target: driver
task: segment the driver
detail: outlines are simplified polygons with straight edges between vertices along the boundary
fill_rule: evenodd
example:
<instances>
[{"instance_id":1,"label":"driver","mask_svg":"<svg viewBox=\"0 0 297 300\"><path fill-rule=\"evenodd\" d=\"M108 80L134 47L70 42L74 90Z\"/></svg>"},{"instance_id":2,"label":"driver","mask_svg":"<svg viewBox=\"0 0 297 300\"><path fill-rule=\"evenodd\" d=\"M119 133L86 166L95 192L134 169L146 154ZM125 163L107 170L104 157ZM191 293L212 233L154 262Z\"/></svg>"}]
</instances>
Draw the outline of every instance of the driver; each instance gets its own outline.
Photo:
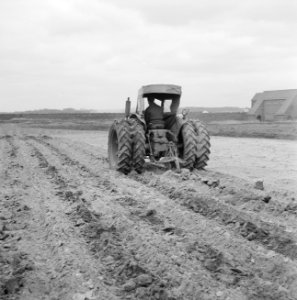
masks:
<instances>
[{"instance_id":1,"label":"driver","mask_svg":"<svg viewBox=\"0 0 297 300\"><path fill-rule=\"evenodd\" d=\"M163 107L160 106L155 103L154 100L155 100L153 96L148 96L148 103L149 105L147 109L145 110L144 115L145 120L147 125L149 129L162 129L164 128L163 111Z\"/></svg>"},{"instance_id":2,"label":"driver","mask_svg":"<svg viewBox=\"0 0 297 300\"><path fill-rule=\"evenodd\" d=\"M176 97L171 99L170 112L166 112L163 117L165 124L165 128L171 130L171 131L175 131L177 130L176 125L177 127L177 120L176 116L180 102L179 97Z\"/></svg>"}]
</instances>

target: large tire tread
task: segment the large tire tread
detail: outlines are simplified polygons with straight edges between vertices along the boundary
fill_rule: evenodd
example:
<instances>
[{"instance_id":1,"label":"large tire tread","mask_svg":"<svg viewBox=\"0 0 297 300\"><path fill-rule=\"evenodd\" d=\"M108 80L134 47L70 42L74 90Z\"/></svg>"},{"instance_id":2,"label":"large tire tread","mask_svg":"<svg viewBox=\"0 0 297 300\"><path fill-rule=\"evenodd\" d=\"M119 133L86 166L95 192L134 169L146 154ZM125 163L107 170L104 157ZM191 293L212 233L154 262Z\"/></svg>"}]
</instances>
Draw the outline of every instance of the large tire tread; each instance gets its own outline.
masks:
<instances>
[{"instance_id":1,"label":"large tire tread","mask_svg":"<svg viewBox=\"0 0 297 300\"><path fill-rule=\"evenodd\" d=\"M183 167L191 170L194 168L194 164L196 159L196 141L195 132L193 126L188 122L186 122L183 126L181 131L183 143L183 154L181 158L185 161Z\"/></svg>"},{"instance_id":2,"label":"large tire tread","mask_svg":"<svg viewBox=\"0 0 297 300\"><path fill-rule=\"evenodd\" d=\"M143 127L140 123L135 120L132 126L132 157L133 167L135 171L139 174L143 172L144 165L145 163L145 151L146 153L145 145L145 132Z\"/></svg>"},{"instance_id":3,"label":"large tire tread","mask_svg":"<svg viewBox=\"0 0 297 300\"><path fill-rule=\"evenodd\" d=\"M132 147L131 130L131 126L128 120L122 120L119 122L115 121L110 129L109 134L108 150L108 154L110 162L110 165L115 167L115 169L127 175L131 171L132 165ZM113 135L117 134L116 135L118 147L117 152L117 162L112 161L110 160L114 160L112 152Z\"/></svg>"},{"instance_id":4,"label":"large tire tread","mask_svg":"<svg viewBox=\"0 0 297 300\"><path fill-rule=\"evenodd\" d=\"M190 121L195 131L196 137L196 143L197 147L196 158L194 166L197 169L204 169L207 165L209 159L210 151L210 138L208 132L204 123L198 120L192 120Z\"/></svg>"}]
</instances>

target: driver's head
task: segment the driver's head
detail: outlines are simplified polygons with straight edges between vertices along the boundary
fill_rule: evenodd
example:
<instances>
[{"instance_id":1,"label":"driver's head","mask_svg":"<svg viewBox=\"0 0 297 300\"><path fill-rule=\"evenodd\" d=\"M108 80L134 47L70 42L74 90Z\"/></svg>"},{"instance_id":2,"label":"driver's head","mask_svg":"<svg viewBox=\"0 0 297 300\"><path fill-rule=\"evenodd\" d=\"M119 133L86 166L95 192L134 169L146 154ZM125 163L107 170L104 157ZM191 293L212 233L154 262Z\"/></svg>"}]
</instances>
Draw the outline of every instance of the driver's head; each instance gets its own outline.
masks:
<instances>
[{"instance_id":1,"label":"driver's head","mask_svg":"<svg viewBox=\"0 0 297 300\"><path fill-rule=\"evenodd\" d=\"M150 105L154 103L154 97L150 96L149 95L147 101L148 99L148 104Z\"/></svg>"}]
</instances>

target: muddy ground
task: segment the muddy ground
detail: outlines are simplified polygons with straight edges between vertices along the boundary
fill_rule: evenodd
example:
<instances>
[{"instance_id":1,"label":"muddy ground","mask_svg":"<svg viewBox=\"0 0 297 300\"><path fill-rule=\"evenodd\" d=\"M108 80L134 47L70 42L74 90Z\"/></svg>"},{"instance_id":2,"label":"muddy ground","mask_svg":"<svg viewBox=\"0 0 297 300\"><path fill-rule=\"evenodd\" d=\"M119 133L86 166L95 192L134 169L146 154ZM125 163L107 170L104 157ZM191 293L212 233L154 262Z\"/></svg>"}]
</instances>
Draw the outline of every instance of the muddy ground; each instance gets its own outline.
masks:
<instances>
[{"instance_id":1,"label":"muddy ground","mask_svg":"<svg viewBox=\"0 0 297 300\"><path fill-rule=\"evenodd\" d=\"M132 173L126 176L109 169L106 157L106 133L99 132L59 131L23 128L19 125L5 124L0 127L0 299L48 299L52 300L113 299L227 299L231 300L280 299L297 299L297 237L296 164L290 161L294 156L295 142L290 146L279 144L261 144L260 140L254 143L255 157L251 152L248 141L239 139L213 140L213 152L209 168L205 171L188 172L184 169L180 175L172 171L158 171L150 168L142 175ZM239 162L246 158L250 162L257 161L256 168L241 169ZM264 178L264 190L254 189L254 178ZM226 156L223 147L233 149L228 161L221 161ZM277 149L287 149L274 157ZM282 172L282 168L289 168L288 173ZM277 169L271 169L271 164L277 165Z\"/></svg>"}]
</instances>

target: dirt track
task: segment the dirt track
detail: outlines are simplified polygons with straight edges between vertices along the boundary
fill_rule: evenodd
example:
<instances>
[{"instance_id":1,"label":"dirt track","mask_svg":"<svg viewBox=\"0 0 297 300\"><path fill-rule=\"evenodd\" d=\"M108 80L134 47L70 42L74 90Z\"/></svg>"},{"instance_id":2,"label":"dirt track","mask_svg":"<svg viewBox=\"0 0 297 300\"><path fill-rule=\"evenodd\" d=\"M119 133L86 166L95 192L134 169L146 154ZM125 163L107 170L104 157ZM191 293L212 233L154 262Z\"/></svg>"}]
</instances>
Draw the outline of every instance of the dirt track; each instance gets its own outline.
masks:
<instances>
[{"instance_id":1,"label":"dirt track","mask_svg":"<svg viewBox=\"0 0 297 300\"><path fill-rule=\"evenodd\" d=\"M297 299L297 203L292 198L295 192L276 188L262 191L254 189L250 181L212 170L191 173L184 170L180 175L171 171L159 172L150 169L141 175L132 174L125 176L109 169L106 159L106 139L100 145L83 135L79 138L77 134L25 129L13 125L0 128L1 175L0 234L0 299L162 299Z\"/></svg>"}]
</instances>

